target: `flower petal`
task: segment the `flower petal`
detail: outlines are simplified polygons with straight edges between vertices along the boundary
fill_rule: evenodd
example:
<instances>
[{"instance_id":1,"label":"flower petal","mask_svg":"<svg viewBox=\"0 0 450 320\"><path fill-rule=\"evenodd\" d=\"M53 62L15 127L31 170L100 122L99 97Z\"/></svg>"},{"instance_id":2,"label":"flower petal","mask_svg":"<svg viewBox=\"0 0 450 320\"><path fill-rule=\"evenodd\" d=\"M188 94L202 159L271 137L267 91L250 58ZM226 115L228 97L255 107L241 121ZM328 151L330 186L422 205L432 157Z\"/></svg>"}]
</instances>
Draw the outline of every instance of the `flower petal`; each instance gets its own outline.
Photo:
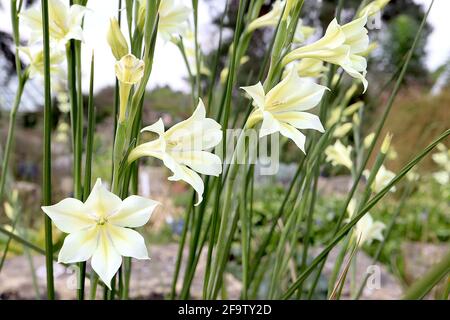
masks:
<instances>
[{"instance_id":1,"label":"flower petal","mask_svg":"<svg viewBox=\"0 0 450 320\"><path fill-rule=\"evenodd\" d=\"M85 261L89 259L93 254L97 247L98 243L99 230L97 225L92 226L92 227L69 234L65 239L62 247L59 253L58 258L58 263L72 263Z\"/></svg>"},{"instance_id":2,"label":"flower petal","mask_svg":"<svg viewBox=\"0 0 450 320\"><path fill-rule=\"evenodd\" d=\"M260 138L274 133L280 131L280 123L274 117L270 112L263 112L263 121L260 130L260 135L259 133Z\"/></svg>"},{"instance_id":3,"label":"flower petal","mask_svg":"<svg viewBox=\"0 0 450 320\"><path fill-rule=\"evenodd\" d=\"M76 199L71 198L67 198L54 205L42 207L42 210L48 215L59 230L66 233L71 233L79 231L92 225L96 223L93 217L89 213L89 212L82 202Z\"/></svg>"},{"instance_id":4,"label":"flower petal","mask_svg":"<svg viewBox=\"0 0 450 320\"><path fill-rule=\"evenodd\" d=\"M154 210L159 203L153 200L138 196L132 195L125 199L122 203L120 208L118 212L108 217L108 222L121 227L128 227L133 228L142 226L147 223L151 216Z\"/></svg>"},{"instance_id":5,"label":"flower petal","mask_svg":"<svg viewBox=\"0 0 450 320\"><path fill-rule=\"evenodd\" d=\"M144 239L139 233L131 229L115 226L111 224L108 224L107 227L108 234L114 247L120 255L128 257L132 257L138 259L149 259L147 250Z\"/></svg>"},{"instance_id":6,"label":"flower petal","mask_svg":"<svg viewBox=\"0 0 450 320\"><path fill-rule=\"evenodd\" d=\"M242 89L253 99L255 106L263 110L264 110L265 104L265 94L264 89L260 81L257 84L252 86L242 87L240 88Z\"/></svg>"},{"instance_id":7,"label":"flower petal","mask_svg":"<svg viewBox=\"0 0 450 320\"><path fill-rule=\"evenodd\" d=\"M299 130L288 124L282 123L280 123L280 133L284 136L294 141L294 142L305 154L305 143L306 137Z\"/></svg>"},{"instance_id":8,"label":"flower petal","mask_svg":"<svg viewBox=\"0 0 450 320\"><path fill-rule=\"evenodd\" d=\"M91 264L93 269L100 277L107 287L111 289L111 280L118 270L122 262L122 257L115 248L112 243L108 237L106 228L101 226L99 233L99 240L97 248L94 252L92 257Z\"/></svg>"},{"instance_id":9,"label":"flower petal","mask_svg":"<svg viewBox=\"0 0 450 320\"><path fill-rule=\"evenodd\" d=\"M319 117L313 114L305 112L285 112L281 113L276 113L275 118L280 121L285 122L293 126L298 129L312 129L316 130L320 132L324 132L324 129L322 125Z\"/></svg>"},{"instance_id":10,"label":"flower petal","mask_svg":"<svg viewBox=\"0 0 450 320\"><path fill-rule=\"evenodd\" d=\"M308 110L315 107L321 100L325 91L328 88L317 84L309 80L301 79L298 75L296 70L293 67L286 78L285 78L271 90L267 93L266 106L266 111L275 111L279 112L284 111L301 111Z\"/></svg>"},{"instance_id":11,"label":"flower petal","mask_svg":"<svg viewBox=\"0 0 450 320\"><path fill-rule=\"evenodd\" d=\"M170 155L179 163L188 166L195 171L202 174L208 175L219 176L222 171L222 162L220 158L216 155L209 152L203 151L197 151L193 151L177 152L171 152Z\"/></svg>"},{"instance_id":12,"label":"flower petal","mask_svg":"<svg viewBox=\"0 0 450 320\"><path fill-rule=\"evenodd\" d=\"M165 131L165 129L163 121L160 117L159 120L153 124L143 128L141 131L141 132L145 132L146 131L156 133L159 135L163 135Z\"/></svg>"},{"instance_id":13,"label":"flower petal","mask_svg":"<svg viewBox=\"0 0 450 320\"><path fill-rule=\"evenodd\" d=\"M120 208L122 201L118 196L109 191L103 186L100 177L96 182L88 198L85 203L85 206L94 214L98 217L103 217L108 216L116 212Z\"/></svg>"},{"instance_id":14,"label":"flower petal","mask_svg":"<svg viewBox=\"0 0 450 320\"><path fill-rule=\"evenodd\" d=\"M134 161L139 158L146 156L150 157L154 157L162 160L165 147L165 142L163 138L162 137L155 140L145 143L142 144L133 149L130 153L128 157L128 162L130 163Z\"/></svg>"},{"instance_id":15,"label":"flower petal","mask_svg":"<svg viewBox=\"0 0 450 320\"><path fill-rule=\"evenodd\" d=\"M200 99L197 107L191 117L175 125L165 133L164 138L167 144L173 147L170 147L179 151L184 150L202 150L209 149L216 146L221 141L222 137L221 125L211 118L206 118L206 111L202 100Z\"/></svg>"},{"instance_id":16,"label":"flower petal","mask_svg":"<svg viewBox=\"0 0 450 320\"><path fill-rule=\"evenodd\" d=\"M166 167L170 169L173 173L173 176L167 178L171 181L177 181L182 180L191 185L198 194L198 201L195 205L199 205L203 199L204 185L202 180L200 176L194 171L190 169L185 166L179 164L170 156L166 154L164 157L163 161Z\"/></svg>"},{"instance_id":17,"label":"flower petal","mask_svg":"<svg viewBox=\"0 0 450 320\"><path fill-rule=\"evenodd\" d=\"M367 16L363 16L350 22L342 26L342 31L344 32L346 39L345 43L351 46L351 52L352 54L356 53L360 53L366 51L369 45L368 30L364 27L367 22Z\"/></svg>"}]
</instances>

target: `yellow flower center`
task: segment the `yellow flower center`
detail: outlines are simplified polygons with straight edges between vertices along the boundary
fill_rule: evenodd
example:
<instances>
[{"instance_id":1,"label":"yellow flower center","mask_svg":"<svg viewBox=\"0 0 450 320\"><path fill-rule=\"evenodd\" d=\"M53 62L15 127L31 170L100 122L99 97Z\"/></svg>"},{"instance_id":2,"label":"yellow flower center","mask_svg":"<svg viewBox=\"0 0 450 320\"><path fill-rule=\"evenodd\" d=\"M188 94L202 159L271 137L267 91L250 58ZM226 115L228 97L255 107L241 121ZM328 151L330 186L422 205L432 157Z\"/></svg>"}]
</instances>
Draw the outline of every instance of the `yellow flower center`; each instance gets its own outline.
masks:
<instances>
[{"instance_id":1,"label":"yellow flower center","mask_svg":"<svg viewBox=\"0 0 450 320\"><path fill-rule=\"evenodd\" d=\"M103 217L102 217L98 219L97 222L98 225L103 225L107 223L107 218Z\"/></svg>"}]
</instances>

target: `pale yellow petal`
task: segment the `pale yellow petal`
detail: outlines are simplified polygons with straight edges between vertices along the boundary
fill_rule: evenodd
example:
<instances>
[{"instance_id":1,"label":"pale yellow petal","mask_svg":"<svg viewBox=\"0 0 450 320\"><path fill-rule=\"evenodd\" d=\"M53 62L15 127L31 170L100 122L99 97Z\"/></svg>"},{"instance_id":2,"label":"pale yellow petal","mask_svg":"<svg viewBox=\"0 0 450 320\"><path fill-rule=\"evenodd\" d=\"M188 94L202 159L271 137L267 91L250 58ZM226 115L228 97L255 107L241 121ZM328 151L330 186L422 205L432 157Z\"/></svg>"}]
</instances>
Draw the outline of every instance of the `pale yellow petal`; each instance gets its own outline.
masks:
<instances>
[{"instance_id":1,"label":"pale yellow petal","mask_svg":"<svg viewBox=\"0 0 450 320\"><path fill-rule=\"evenodd\" d=\"M144 239L139 233L131 229L115 226L107 223L106 228L109 238L117 252L122 256L131 257L142 260L143 259L149 259L147 250Z\"/></svg>"},{"instance_id":2,"label":"pale yellow petal","mask_svg":"<svg viewBox=\"0 0 450 320\"><path fill-rule=\"evenodd\" d=\"M219 176L222 171L222 162L220 158L216 155L209 152L204 151L200 151L192 150L194 151L176 152L171 152L170 154L174 160L181 164L185 165L189 167L198 173L208 175Z\"/></svg>"},{"instance_id":3,"label":"pale yellow petal","mask_svg":"<svg viewBox=\"0 0 450 320\"><path fill-rule=\"evenodd\" d=\"M122 262L122 257L115 248L109 238L105 226L101 226L99 233L99 238L98 245L92 256L91 264L93 269L104 283L107 287L111 289L111 280L118 270Z\"/></svg>"},{"instance_id":4,"label":"pale yellow petal","mask_svg":"<svg viewBox=\"0 0 450 320\"><path fill-rule=\"evenodd\" d=\"M320 132L324 132L324 129L320 120L318 116L309 113L303 112L285 112L281 113L276 113L275 116L276 119L282 122L288 123L298 129L312 129L316 130Z\"/></svg>"},{"instance_id":5,"label":"pale yellow petal","mask_svg":"<svg viewBox=\"0 0 450 320\"><path fill-rule=\"evenodd\" d=\"M154 210L159 204L159 202L146 198L134 195L132 195L122 201L122 203L118 212L108 217L108 222L117 226L124 227L129 227L131 228L140 227L147 223L151 216Z\"/></svg>"},{"instance_id":6,"label":"pale yellow petal","mask_svg":"<svg viewBox=\"0 0 450 320\"><path fill-rule=\"evenodd\" d=\"M263 112L263 121L260 128L259 137L263 137L274 133L280 131L280 124L278 120L276 120L274 116L269 112Z\"/></svg>"},{"instance_id":7,"label":"pale yellow petal","mask_svg":"<svg viewBox=\"0 0 450 320\"><path fill-rule=\"evenodd\" d=\"M297 111L308 110L318 105L322 98L326 87L319 85L311 81L300 78L295 70L293 68L286 77L267 94L265 111L274 112Z\"/></svg>"},{"instance_id":8,"label":"pale yellow petal","mask_svg":"<svg viewBox=\"0 0 450 320\"><path fill-rule=\"evenodd\" d=\"M70 234L64 239L64 242L58 256L58 262L63 263L72 263L85 261L89 259L97 248L99 235L99 230L97 224L90 227Z\"/></svg>"},{"instance_id":9,"label":"pale yellow petal","mask_svg":"<svg viewBox=\"0 0 450 320\"><path fill-rule=\"evenodd\" d=\"M190 169L185 166L178 164L173 158L168 155L165 155L163 160L166 167L169 168L173 173L172 177L167 178L171 181L177 181L182 180L191 185L197 193L198 197L198 202L194 205L199 205L203 199L204 185L202 180L200 176L194 171Z\"/></svg>"},{"instance_id":10,"label":"pale yellow petal","mask_svg":"<svg viewBox=\"0 0 450 320\"><path fill-rule=\"evenodd\" d=\"M292 126L288 124L280 123L280 133L284 136L292 140L299 148L301 150L305 153L305 145L306 137L299 130Z\"/></svg>"},{"instance_id":11,"label":"pale yellow petal","mask_svg":"<svg viewBox=\"0 0 450 320\"><path fill-rule=\"evenodd\" d=\"M115 213L120 209L122 201L119 197L105 188L102 184L101 179L97 179L97 180L90 194L85 202L86 207L91 213L96 215L98 218L102 218L106 217Z\"/></svg>"},{"instance_id":12,"label":"pale yellow petal","mask_svg":"<svg viewBox=\"0 0 450 320\"><path fill-rule=\"evenodd\" d=\"M244 87L240 87L254 100L254 105L262 110L264 110L265 104L265 94L264 89L260 81L256 85Z\"/></svg>"},{"instance_id":13,"label":"pale yellow petal","mask_svg":"<svg viewBox=\"0 0 450 320\"><path fill-rule=\"evenodd\" d=\"M89 209L80 201L76 199L71 198L67 198L54 205L50 206L43 206L42 209L50 218L57 228L63 232L68 233L76 232L89 227L96 223L95 217L91 215Z\"/></svg>"}]
</instances>

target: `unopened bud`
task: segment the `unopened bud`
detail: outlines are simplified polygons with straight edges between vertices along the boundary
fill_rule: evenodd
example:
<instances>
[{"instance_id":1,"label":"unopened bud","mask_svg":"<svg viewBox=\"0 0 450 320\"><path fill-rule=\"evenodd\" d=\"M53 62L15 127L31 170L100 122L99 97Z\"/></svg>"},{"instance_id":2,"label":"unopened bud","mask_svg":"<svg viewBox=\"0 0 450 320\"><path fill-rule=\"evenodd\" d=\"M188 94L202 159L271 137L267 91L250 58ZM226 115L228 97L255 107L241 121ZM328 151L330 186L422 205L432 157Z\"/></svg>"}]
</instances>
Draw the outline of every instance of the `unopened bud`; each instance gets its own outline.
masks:
<instances>
[{"instance_id":1,"label":"unopened bud","mask_svg":"<svg viewBox=\"0 0 450 320\"><path fill-rule=\"evenodd\" d=\"M127 42L122 32L121 31L120 27L116 18L110 18L110 26L108 30L107 36L107 40L113 54L116 60L120 60L123 56L127 55L129 50Z\"/></svg>"},{"instance_id":2,"label":"unopened bud","mask_svg":"<svg viewBox=\"0 0 450 320\"><path fill-rule=\"evenodd\" d=\"M386 154L389 150L392 138L392 134L388 133L383 141L381 148L381 153Z\"/></svg>"},{"instance_id":3,"label":"unopened bud","mask_svg":"<svg viewBox=\"0 0 450 320\"><path fill-rule=\"evenodd\" d=\"M365 137L364 141L363 143L365 148L369 148L373 141L375 137L375 133L371 132L373 133L371 133Z\"/></svg>"}]
</instances>

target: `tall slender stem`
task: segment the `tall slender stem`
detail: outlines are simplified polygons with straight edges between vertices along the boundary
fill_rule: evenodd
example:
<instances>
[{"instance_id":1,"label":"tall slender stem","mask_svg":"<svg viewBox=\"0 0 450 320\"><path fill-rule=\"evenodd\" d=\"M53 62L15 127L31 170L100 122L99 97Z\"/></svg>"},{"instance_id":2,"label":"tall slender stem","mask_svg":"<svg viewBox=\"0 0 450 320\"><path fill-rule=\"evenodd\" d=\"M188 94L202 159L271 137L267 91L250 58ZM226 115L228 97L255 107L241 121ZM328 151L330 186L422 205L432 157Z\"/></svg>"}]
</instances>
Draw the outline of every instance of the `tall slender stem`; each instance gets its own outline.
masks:
<instances>
[{"instance_id":1,"label":"tall slender stem","mask_svg":"<svg viewBox=\"0 0 450 320\"><path fill-rule=\"evenodd\" d=\"M43 198L43 206L51 205L52 200L51 171L51 140L52 114L50 60L49 20L48 11L48 0L42 0L41 3L42 11L44 59L44 96L45 100L44 107L44 135L43 139L44 143L43 156L43 178L42 182ZM52 230L52 223L50 218L44 214L45 234L46 268L47 286L47 296L49 300L53 300L55 297L54 289L53 266L53 253Z\"/></svg>"},{"instance_id":2,"label":"tall slender stem","mask_svg":"<svg viewBox=\"0 0 450 320\"><path fill-rule=\"evenodd\" d=\"M19 55L18 49L20 45L20 35L18 13L21 9L21 2L17 8L17 0L12 0L11 3L11 12L10 10L12 24L14 45L15 45L15 61L16 73L18 80L18 86L13 106L10 113L10 117L7 141L3 160L0 181L0 201L2 201L7 177L8 167L10 156L11 147L13 143L16 119L16 115L20 104L25 84L28 78L28 70L23 71L21 70L22 66Z\"/></svg>"}]
</instances>

